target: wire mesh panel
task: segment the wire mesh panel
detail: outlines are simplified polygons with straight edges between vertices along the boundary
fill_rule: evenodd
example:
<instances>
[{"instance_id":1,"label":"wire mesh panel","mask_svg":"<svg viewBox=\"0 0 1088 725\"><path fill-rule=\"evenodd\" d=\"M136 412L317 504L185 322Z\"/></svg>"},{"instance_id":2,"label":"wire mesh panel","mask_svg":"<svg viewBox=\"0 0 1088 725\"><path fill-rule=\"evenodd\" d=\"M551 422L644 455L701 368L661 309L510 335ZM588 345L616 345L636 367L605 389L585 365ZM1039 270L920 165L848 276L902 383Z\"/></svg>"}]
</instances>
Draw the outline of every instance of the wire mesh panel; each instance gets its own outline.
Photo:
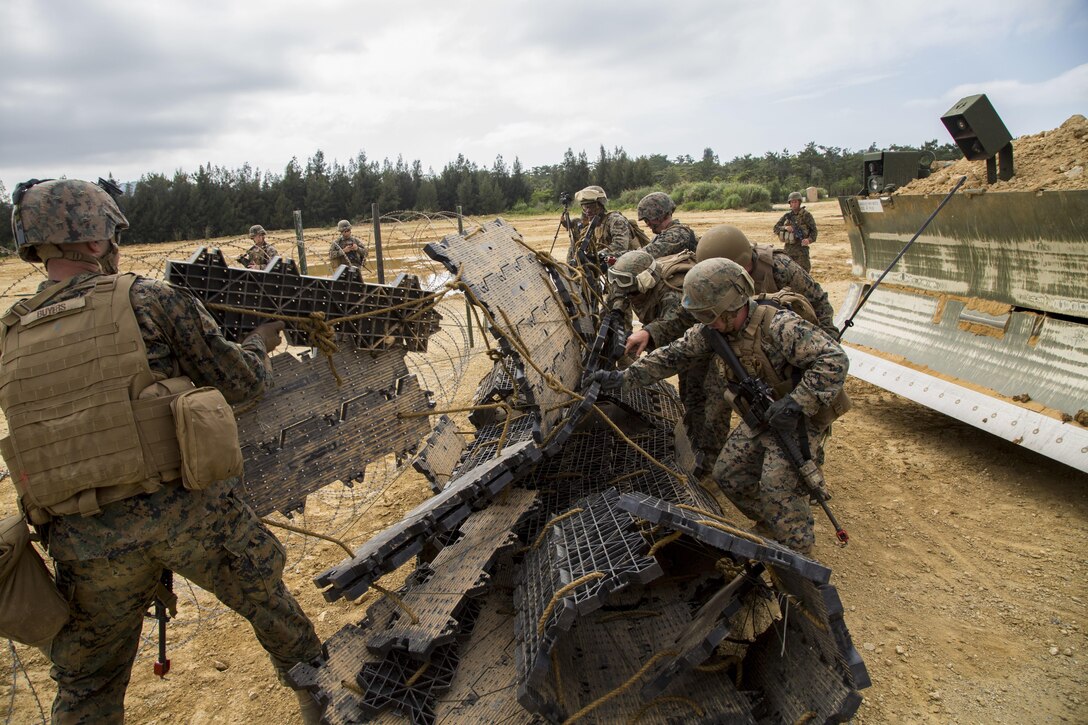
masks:
<instances>
[{"instance_id":1,"label":"wire mesh panel","mask_svg":"<svg viewBox=\"0 0 1088 725\"><path fill-rule=\"evenodd\" d=\"M426 412L430 405L426 391L420 390L416 377L408 373L402 349L373 353L344 349L333 354L332 361L344 384L338 386L330 374L328 361L323 358L299 359L287 352L272 356L273 383L257 406L236 416L246 469L241 494L261 516L276 510L286 513L302 508L307 494L337 480L348 482L362 480L366 464L388 454L403 456L416 447L429 430L426 416L401 418L400 414Z\"/></svg>"},{"instance_id":2,"label":"wire mesh panel","mask_svg":"<svg viewBox=\"0 0 1088 725\"><path fill-rule=\"evenodd\" d=\"M166 280L190 291L207 305L229 339L239 341L265 319L241 312L249 310L298 318L319 314L327 321L368 313L366 317L335 324L336 339L339 344L359 349L380 350L395 346L414 351L426 350L429 336L438 330L440 317L416 277L402 274L391 285L365 284L352 269L341 267L332 278L301 275L294 261L276 257L262 270L229 267L220 249L199 248L186 262L169 261L166 268ZM297 344L305 344L307 333L293 320L287 323L288 337ZM229 306L236 311L215 309L215 305Z\"/></svg>"}]
</instances>

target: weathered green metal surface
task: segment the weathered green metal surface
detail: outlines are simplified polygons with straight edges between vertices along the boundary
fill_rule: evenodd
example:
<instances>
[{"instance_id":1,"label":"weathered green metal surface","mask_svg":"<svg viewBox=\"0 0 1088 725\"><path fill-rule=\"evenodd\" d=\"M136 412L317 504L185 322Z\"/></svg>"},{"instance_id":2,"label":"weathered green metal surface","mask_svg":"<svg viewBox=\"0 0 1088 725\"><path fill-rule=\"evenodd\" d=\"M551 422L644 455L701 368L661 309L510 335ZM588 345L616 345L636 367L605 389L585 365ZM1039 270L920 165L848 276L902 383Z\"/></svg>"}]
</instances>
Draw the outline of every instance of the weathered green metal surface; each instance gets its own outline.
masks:
<instances>
[{"instance_id":1,"label":"weathered green metal surface","mask_svg":"<svg viewBox=\"0 0 1088 725\"><path fill-rule=\"evenodd\" d=\"M957 193L885 279L886 283L1001 302L1029 309L1088 319L1088 190L1069 191ZM852 249L854 274L874 281L943 199L943 195L897 195L878 199L839 198Z\"/></svg>"}]
</instances>

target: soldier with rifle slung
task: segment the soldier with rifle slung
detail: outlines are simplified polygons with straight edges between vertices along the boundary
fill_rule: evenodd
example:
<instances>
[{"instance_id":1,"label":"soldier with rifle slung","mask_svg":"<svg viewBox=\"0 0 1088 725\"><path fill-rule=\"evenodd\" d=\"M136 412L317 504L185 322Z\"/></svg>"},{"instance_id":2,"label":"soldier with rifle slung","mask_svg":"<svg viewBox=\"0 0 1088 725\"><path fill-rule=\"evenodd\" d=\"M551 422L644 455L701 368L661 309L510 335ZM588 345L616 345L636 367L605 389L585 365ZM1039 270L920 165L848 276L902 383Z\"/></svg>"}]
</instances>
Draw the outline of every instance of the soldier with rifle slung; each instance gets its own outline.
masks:
<instances>
[{"instance_id":1,"label":"soldier with rifle slung","mask_svg":"<svg viewBox=\"0 0 1088 725\"><path fill-rule=\"evenodd\" d=\"M807 272L811 270L810 252L809 246L816 241L817 235L816 223L812 214L801 206L802 196L799 192L791 192L788 197L789 211L784 214L775 225L772 231L783 240L785 253L796 262Z\"/></svg>"},{"instance_id":2,"label":"soldier with rifle slung","mask_svg":"<svg viewBox=\"0 0 1088 725\"><path fill-rule=\"evenodd\" d=\"M597 371L591 376L605 388L646 385L705 362L717 353L725 359L730 403L742 418L741 424L731 431L715 463L712 477L740 511L756 522L756 530L803 554L810 553L815 541L810 497L820 503L829 515L827 492L817 464L822 460L821 446L830 422L849 409L843 390L849 360L839 344L818 326L770 300L756 300L753 280L740 266L730 260L717 258L699 263L686 274L682 306L700 322L688 330L683 337L646 355L624 371ZM834 521L839 539L845 543L847 534Z\"/></svg>"}]
</instances>

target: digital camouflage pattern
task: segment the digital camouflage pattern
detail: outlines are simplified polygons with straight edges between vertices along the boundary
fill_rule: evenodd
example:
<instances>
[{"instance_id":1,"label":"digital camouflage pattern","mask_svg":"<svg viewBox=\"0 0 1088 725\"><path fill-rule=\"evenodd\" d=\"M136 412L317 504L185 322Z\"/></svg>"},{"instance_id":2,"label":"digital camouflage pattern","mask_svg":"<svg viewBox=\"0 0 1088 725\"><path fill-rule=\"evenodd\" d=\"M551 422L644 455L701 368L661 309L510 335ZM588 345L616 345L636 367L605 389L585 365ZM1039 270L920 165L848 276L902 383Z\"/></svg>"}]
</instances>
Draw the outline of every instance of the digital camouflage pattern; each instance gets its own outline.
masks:
<instances>
[{"instance_id":1,"label":"digital camouflage pattern","mask_svg":"<svg viewBox=\"0 0 1088 725\"><path fill-rule=\"evenodd\" d=\"M352 267L361 267L366 264L368 256L368 250L365 244L353 236L349 236L347 239L341 238L337 239L331 243L328 255L330 263L334 268L340 265L346 265ZM344 249L352 245L354 245L354 249Z\"/></svg>"},{"instance_id":2,"label":"digital camouflage pattern","mask_svg":"<svg viewBox=\"0 0 1088 725\"><path fill-rule=\"evenodd\" d=\"M672 255L685 250L695 252L697 244L696 236L693 230L674 218L667 227L654 237L654 239L642 249L656 258Z\"/></svg>"},{"instance_id":3,"label":"digital camouflage pattern","mask_svg":"<svg viewBox=\"0 0 1088 725\"><path fill-rule=\"evenodd\" d=\"M796 213L791 210L786 212L774 226L773 231L783 239L785 253L802 267L807 272L811 270L811 265L809 247L802 245L799 239L794 234L785 229L787 225L793 226L795 230L801 230L801 239L809 239L811 243L815 243L817 238L817 230L815 221L811 213L802 206Z\"/></svg>"},{"instance_id":4,"label":"digital camouflage pattern","mask_svg":"<svg viewBox=\"0 0 1088 725\"><path fill-rule=\"evenodd\" d=\"M822 329L832 335L837 336L838 331L834 323L834 310L829 301L828 295L822 288L802 266L789 257L787 253L767 247L761 249L757 247L756 252L753 256L753 269L751 275L756 286L756 293L773 293L787 288L805 297L812 306ZM770 265L765 261L770 256ZM768 266L770 274L766 274ZM759 253L765 249L764 254Z\"/></svg>"},{"instance_id":5,"label":"digital camouflage pattern","mask_svg":"<svg viewBox=\"0 0 1088 725\"><path fill-rule=\"evenodd\" d=\"M674 211L676 206L669 196L663 192L652 192L641 199L637 206L637 217L639 221L646 220L656 220L663 219Z\"/></svg>"},{"instance_id":6,"label":"digital camouflage pattern","mask_svg":"<svg viewBox=\"0 0 1088 725\"><path fill-rule=\"evenodd\" d=\"M45 244L58 245L111 240L115 234L130 227L128 221L112 197L100 186L85 181L60 179L42 182L32 186L25 192L17 205L13 207L12 224L19 228L15 236L20 255L25 261L40 262L34 246Z\"/></svg>"},{"instance_id":7,"label":"digital camouflage pattern","mask_svg":"<svg viewBox=\"0 0 1088 725\"><path fill-rule=\"evenodd\" d=\"M242 263L247 267L263 269L275 257L280 255L275 247L270 243L267 242L263 244L254 244L237 260Z\"/></svg>"},{"instance_id":8,"label":"digital camouflage pattern","mask_svg":"<svg viewBox=\"0 0 1088 725\"><path fill-rule=\"evenodd\" d=\"M596 226L589 247L592 254L603 253L608 256L619 258L627 251L641 248L632 233L630 221L620 212L616 211L609 212L605 211L604 216Z\"/></svg>"},{"instance_id":9,"label":"digital camouflage pattern","mask_svg":"<svg viewBox=\"0 0 1088 725\"><path fill-rule=\"evenodd\" d=\"M715 463L713 477L723 491L748 516L768 527L778 541L805 553L814 542L811 511L798 474L768 432L756 432L742 422L728 436ZM768 329L760 336L762 350L779 376L789 379L793 370L801 372L800 380L788 395L794 399L808 418L830 403L841 390L846 378L848 359L841 347L821 329L788 310L777 310ZM643 386L684 371L700 370L709 365L717 366L724 380L732 380L732 375L712 351L701 331L704 325L698 324L688 330L683 337L640 358L624 372L624 385ZM754 337L756 331L751 314L748 323L740 332L730 333L727 337L735 346L745 336ZM816 457L824 434L808 420ZM762 377L753 360L741 359L748 371Z\"/></svg>"},{"instance_id":10,"label":"digital camouflage pattern","mask_svg":"<svg viewBox=\"0 0 1088 725\"><path fill-rule=\"evenodd\" d=\"M50 555L55 559L59 586L71 603L72 617L54 640L50 654L54 664L51 675L59 685L52 716L55 723L122 723L123 700L146 609L163 567L170 568L213 593L252 623L258 638L280 673L320 654L320 643L309 620L282 583L283 549L249 507L235 497L230 480L197 492L175 485L106 505L96 516L57 516L48 526L47 542ZM250 401L262 393L272 376L263 340L256 334L239 345L227 341L212 317L192 295L163 282L138 278L129 293L152 371L167 377L186 375L197 385L217 386L231 404ZM63 290L55 301L71 298L87 290ZM95 275L86 272L71 279L74 285Z\"/></svg>"}]
</instances>

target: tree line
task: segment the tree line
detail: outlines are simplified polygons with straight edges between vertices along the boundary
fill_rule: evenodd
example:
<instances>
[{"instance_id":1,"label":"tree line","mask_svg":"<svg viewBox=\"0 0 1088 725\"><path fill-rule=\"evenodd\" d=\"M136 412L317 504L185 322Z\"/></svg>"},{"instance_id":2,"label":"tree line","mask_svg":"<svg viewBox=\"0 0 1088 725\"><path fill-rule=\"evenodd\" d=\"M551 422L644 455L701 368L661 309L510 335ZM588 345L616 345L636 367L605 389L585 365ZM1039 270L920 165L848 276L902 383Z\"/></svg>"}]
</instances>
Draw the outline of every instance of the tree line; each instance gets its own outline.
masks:
<instances>
[{"instance_id":1,"label":"tree line","mask_svg":"<svg viewBox=\"0 0 1088 725\"><path fill-rule=\"evenodd\" d=\"M705 148L700 159L685 155L670 159L662 153L632 157L621 146L609 151L601 146L595 158L568 148L561 162L525 169L517 157L511 166L499 155L490 166L480 166L460 155L437 172L423 170L420 161L371 161L362 150L345 164L328 160L320 149L302 165L293 157L281 173L257 169L247 164L235 170L204 163L195 172L177 171L171 176L149 172L136 181L121 184L126 192L120 201L132 225L123 241L134 243L189 240L245 234L252 223L279 230L293 227L293 210L301 210L306 226L331 226L344 217L354 221L370 217L372 203L377 203L382 213L404 210L428 212L461 210L468 215L539 212L557 208L559 192L574 192L592 183L602 186L612 199L620 199L624 192L658 189L668 192L691 183L704 182L763 186L767 193L751 197L781 201L789 192L816 185L832 196L854 194L862 188L862 153L879 149L853 150L810 143L794 154L787 149L758 156L747 154L722 163L711 148ZM929 150L939 159L959 159L958 147L933 140L916 147L894 145L885 150ZM0 213L10 219L11 200L0 181ZM13 241L10 225L0 225L0 244L10 248Z\"/></svg>"}]
</instances>

